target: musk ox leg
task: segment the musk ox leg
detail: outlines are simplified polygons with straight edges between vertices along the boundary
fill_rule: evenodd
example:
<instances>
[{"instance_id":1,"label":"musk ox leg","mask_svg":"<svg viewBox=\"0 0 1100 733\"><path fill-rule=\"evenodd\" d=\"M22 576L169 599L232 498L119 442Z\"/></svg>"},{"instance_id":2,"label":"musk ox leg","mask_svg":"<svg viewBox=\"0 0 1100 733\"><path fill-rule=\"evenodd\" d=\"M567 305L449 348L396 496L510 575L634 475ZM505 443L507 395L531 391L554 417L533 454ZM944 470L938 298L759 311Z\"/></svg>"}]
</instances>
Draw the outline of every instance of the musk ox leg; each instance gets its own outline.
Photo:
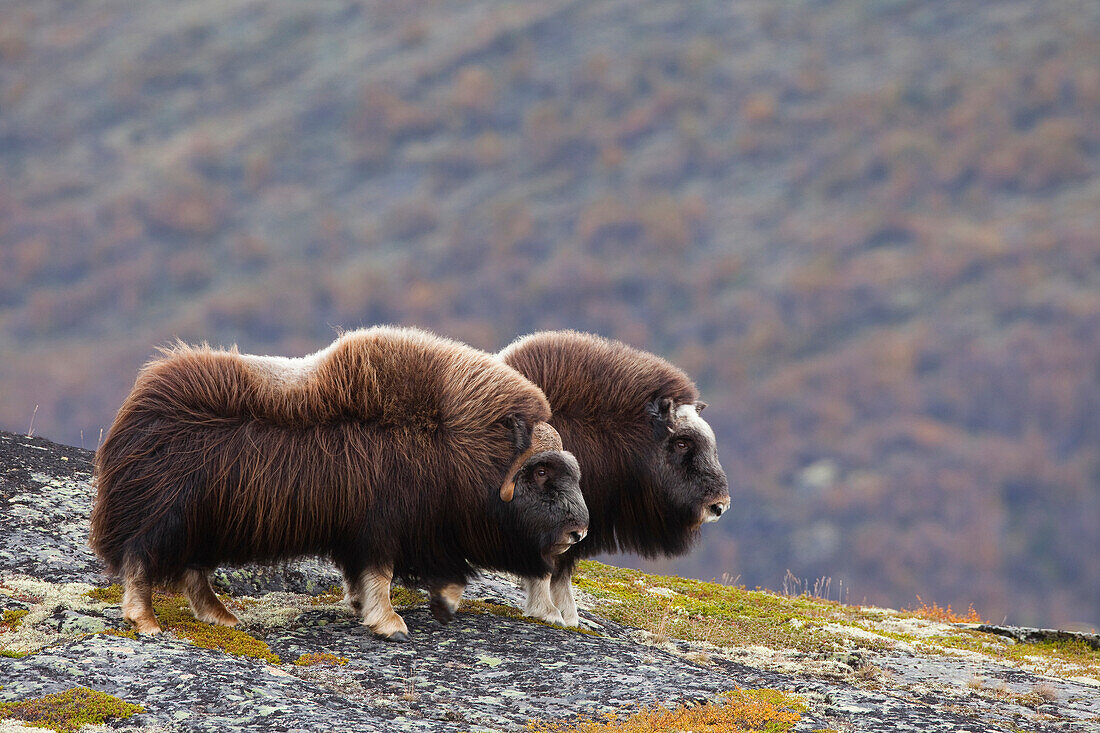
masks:
<instances>
[{"instance_id":1,"label":"musk ox leg","mask_svg":"<svg viewBox=\"0 0 1100 733\"><path fill-rule=\"evenodd\" d=\"M194 568L188 568L183 575L182 589L188 600L195 617L204 622L226 626L235 626L238 622L237 617L226 608L216 596L211 586L207 575L204 571Z\"/></svg>"},{"instance_id":2,"label":"musk ox leg","mask_svg":"<svg viewBox=\"0 0 1100 733\"><path fill-rule=\"evenodd\" d=\"M527 615L545 622L564 626L565 622L562 614L555 605L552 599L550 589L551 576L548 575L536 578L523 578L527 598L524 611Z\"/></svg>"},{"instance_id":3,"label":"musk ox leg","mask_svg":"<svg viewBox=\"0 0 1100 733\"><path fill-rule=\"evenodd\" d=\"M443 625L452 621L458 608L465 588L464 584L451 583L443 585L433 585L429 588L430 596L429 608L433 617Z\"/></svg>"},{"instance_id":4,"label":"musk ox leg","mask_svg":"<svg viewBox=\"0 0 1100 733\"><path fill-rule=\"evenodd\" d=\"M390 588L392 580L392 568L365 569L348 588L348 599L351 604L361 615L362 623L370 628L376 634L393 641L408 641L408 629L402 617L393 610L390 600Z\"/></svg>"},{"instance_id":5,"label":"musk ox leg","mask_svg":"<svg viewBox=\"0 0 1100 733\"><path fill-rule=\"evenodd\" d=\"M124 589L121 604L124 620L134 625L136 633L149 634L157 634L163 631L156 619L152 605L152 585L149 580L144 564L132 557L127 557L123 565L123 579Z\"/></svg>"},{"instance_id":6,"label":"musk ox leg","mask_svg":"<svg viewBox=\"0 0 1100 733\"><path fill-rule=\"evenodd\" d=\"M560 610L565 626L574 627L579 626L579 617L576 604L571 585L571 572L559 570L551 577L549 590L552 601L556 607Z\"/></svg>"}]
</instances>

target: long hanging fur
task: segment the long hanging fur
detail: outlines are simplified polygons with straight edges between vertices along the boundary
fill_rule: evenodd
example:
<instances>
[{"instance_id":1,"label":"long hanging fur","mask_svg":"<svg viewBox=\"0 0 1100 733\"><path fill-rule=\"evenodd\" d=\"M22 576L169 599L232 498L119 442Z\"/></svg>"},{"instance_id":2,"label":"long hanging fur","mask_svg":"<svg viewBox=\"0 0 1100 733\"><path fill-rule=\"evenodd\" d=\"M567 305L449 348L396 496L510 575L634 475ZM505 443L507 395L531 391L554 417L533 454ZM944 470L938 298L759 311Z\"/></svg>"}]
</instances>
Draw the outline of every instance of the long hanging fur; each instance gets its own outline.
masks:
<instances>
[{"instance_id":1,"label":"long hanging fur","mask_svg":"<svg viewBox=\"0 0 1100 733\"><path fill-rule=\"evenodd\" d=\"M353 577L365 566L393 563L393 575L463 582L474 572L467 561L530 576L548 572L547 560L521 533L523 524L498 497L507 469L527 445L516 445L515 434L551 417L543 392L510 367L471 347L413 329L381 327L347 333L326 349L301 359L255 356L178 343L144 367L95 458L98 496L92 513L90 543L113 574L123 571L127 562L139 561L151 582L177 582L188 568L211 568L223 563L276 561L304 555L330 555Z\"/></svg>"},{"instance_id":2,"label":"long hanging fur","mask_svg":"<svg viewBox=\"0 0 1100 733\"><path fill-rule=\"evenodd\" d=\"M522 337L501 351L497 356L542 388L554 412L550 424L558 430L566 450L574 453L582 469L581 486L591 519L586 540L558 558L559 571L568 573L578 558L607 552L628 551L647 556L676 555L689 549L699 525L698 513L668 500L669 488L653 467L661 442L654 433L654 408L663 398L675 405L689 405L698 402L698 390L690 378L681 370L660 357L613 340L574 331L546 331ZM722 473L714 491L725 492L725 477Z\"/></svg>"}]
</instances>

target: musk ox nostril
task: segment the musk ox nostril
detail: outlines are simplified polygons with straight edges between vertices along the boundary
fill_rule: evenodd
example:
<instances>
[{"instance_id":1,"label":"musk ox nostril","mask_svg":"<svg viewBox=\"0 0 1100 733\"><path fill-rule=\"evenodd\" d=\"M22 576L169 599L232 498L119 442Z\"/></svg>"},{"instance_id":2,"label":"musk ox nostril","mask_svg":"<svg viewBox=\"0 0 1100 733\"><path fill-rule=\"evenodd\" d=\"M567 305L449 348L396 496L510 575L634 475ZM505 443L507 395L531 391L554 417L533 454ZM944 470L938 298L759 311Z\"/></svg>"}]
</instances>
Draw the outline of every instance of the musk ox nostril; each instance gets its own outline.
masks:
<instances>
[{"instance_id":1,"label":"musk ox nostril","mask_svg":"<svg viewBox=\"0 0 1100 733\"><path fill-rule=\"evenodd\" d=\"M727 497L726 499L713 503L708 506L708 510L711 516L711 521L716 520L722 516L729 508L731 504L731 500Z\"/></svg>"},{"instance_id":2,"label":"musk ox nostril","mask_svg":"<svg viewBox=\"0 0 1100 733\"><path fill-rule=\"evenodd\" d=\"M584 539L587 534L587 530L581 530L577 531L572 531L569 536L574 544L578 543Z\"/></svg>"}]
</instances>

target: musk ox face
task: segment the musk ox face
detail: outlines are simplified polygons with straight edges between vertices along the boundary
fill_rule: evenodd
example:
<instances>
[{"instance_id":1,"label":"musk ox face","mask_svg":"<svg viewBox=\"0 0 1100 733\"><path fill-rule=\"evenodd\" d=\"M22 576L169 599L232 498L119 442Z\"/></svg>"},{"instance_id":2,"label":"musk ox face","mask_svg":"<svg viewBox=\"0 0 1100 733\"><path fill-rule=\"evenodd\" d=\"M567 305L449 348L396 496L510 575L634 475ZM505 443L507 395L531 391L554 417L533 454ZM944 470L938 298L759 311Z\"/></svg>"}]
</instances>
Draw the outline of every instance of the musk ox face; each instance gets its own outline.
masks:
<instances>
[{"instance_id":1,"label":"musk ox face","mask_svg":"<svg viewBox=\"0 0 1100 733\"><path fill-rule=\"evenodd\" d=\"M671 510L683 518L688 525L697 528L704 523L716 521L728 510L731 502L726 475L719 462L714 432L700 414L706 403L700 402L676 405L668 398L653 401L647 405L658 446L654 454L654 470L664 493L663 498Z\"/></svg>"},{"instance_id":2,"label":"musk ox face","mask_svg":"<svg viewBox=\"0 0 1100 733\"><path fill-rule=\"evenodd\" d=\"M515 487L508 509L527 538L537 546L541 555L548 558L563 553L586 536L589 523L589 514L580 489L580 466L571 453L559 449L537 452L527 458L513 476Z\"/></svg>"}]
</instances>

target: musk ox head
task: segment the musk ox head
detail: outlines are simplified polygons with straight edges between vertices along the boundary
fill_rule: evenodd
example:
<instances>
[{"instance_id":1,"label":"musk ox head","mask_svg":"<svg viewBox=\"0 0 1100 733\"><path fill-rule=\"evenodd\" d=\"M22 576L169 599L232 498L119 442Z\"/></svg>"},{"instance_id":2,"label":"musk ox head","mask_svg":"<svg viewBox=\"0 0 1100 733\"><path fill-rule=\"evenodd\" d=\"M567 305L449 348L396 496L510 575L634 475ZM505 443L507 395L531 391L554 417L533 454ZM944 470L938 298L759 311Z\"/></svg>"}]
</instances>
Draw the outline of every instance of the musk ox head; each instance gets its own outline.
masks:
<instances>
[{"instance_id":1,"label":"musk ox head","mask_svg":"<svg viewBox=\"0 0 1100 733\"><path fill-rule=\"evenodd\" d=\"M563 450L560 436L549 423L538 422L528 438L521 420L517 417L511 419L518 449L522 451L512 464L500 489L500 499L508 504L508 513L513 519L518 531L537 546L543 556L547 557L563 553L586 536L589 522L589 514L580 489L580 470L578 462L572 454Z\"/></svg>"},{"instance_id":2,"label":"musk ox head","mask_svg":"<svg viewBox=\"0 0 1100 733\"><path fill-rule=\"evenodd\" d=\"M728 510L731 502L726 475L718 460L715 433L700 414L706 403L698 402L677 405L669 398L658 398L648 403L646 408L653 428L653 435L658 445L653 455L655 464L653 468L662 491L664 502L692 528L697 528L704 523L716 521Z\"/></svg>"}]
</instances>

